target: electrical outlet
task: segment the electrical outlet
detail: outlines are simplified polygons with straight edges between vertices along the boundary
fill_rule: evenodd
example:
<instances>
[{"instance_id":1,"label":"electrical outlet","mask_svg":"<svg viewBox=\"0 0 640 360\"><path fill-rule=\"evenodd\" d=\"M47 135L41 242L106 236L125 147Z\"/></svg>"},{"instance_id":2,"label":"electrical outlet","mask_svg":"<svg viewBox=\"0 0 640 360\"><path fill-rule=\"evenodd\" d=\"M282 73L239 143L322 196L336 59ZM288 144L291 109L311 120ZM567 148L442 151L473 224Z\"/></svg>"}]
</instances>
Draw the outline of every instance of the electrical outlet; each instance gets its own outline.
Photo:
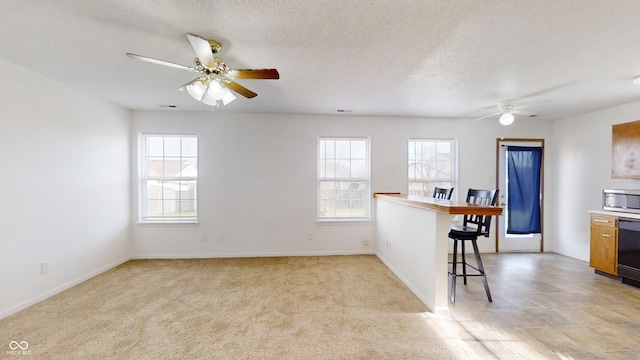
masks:
<instances>
[{"instance_id":1,"label":"electrical outlet","mask_svg":"<svg viewBox=\"0 0 640 360\"><path fill-rule=\"evenodd\" d=\"M308 235L308 240L313 240L313 235L314 234L310 233Z\"/></svg>"},{"instance_id":2,"label":"electrical outlet","mask_svg":"<svg viewBox=\"0 0 640 360\"><path fill-rule=\"evenodd\" d=\"M207 234L203 234L201 238L202 242L208 242L208 236Z\"/></svg>"},{"instance_id":3,"label":"electrical outlet","mask_svg":"<svg viewBox=\"0 0 640 360\"><path fill-rule=\"evenodd\" d=\"M41 263L41 273L44 274L49 272L49 262L47 261Z\"/></svg>"},{"instance_id":4,"label":"electrical outlet","mask_svg":"<svg viewBox=\"0 0 640 360\"><path fill-rule=\"evenodd\" d=\"M390 249L391 245L391 241L389 240L387 240L386 245L387 249Z\"/></svg>"},{"instance_id":5,"label":"electrical outlet","mask_svg":"<svg viewBox=\"0 0 640 360\"><path fill-rule=\"evenodd\" d=\"M369 243L368 239L363 239L362 242L364 246L368 246L369 244Z\"/></svg>"}]
</instances>

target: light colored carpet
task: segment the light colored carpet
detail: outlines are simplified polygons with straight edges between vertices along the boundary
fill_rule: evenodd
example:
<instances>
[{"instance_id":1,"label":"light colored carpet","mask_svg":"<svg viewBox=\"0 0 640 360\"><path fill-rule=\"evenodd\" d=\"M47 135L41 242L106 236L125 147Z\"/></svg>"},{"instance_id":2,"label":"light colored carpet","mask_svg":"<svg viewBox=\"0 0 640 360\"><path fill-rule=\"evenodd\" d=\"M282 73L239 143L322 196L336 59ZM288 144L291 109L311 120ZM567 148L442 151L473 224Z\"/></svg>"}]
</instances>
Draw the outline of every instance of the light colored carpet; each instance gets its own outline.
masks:
<instances>
[{"instance_id":1,"label":"light colored carpet","mask_svg":"<svg viewBox=\"0 0 640 360\"><path fill-rule=\"evenodd\" d=\"M443 321L433 314L374 256L329 256L325 257L295 257L130 261L53 297L0 321L1 355L7 358L26 358L7 352L10 341L28 341L31 359L372 359L466 359L472 357L458 336L441 325Z\"/></svg>"}]
</instances>

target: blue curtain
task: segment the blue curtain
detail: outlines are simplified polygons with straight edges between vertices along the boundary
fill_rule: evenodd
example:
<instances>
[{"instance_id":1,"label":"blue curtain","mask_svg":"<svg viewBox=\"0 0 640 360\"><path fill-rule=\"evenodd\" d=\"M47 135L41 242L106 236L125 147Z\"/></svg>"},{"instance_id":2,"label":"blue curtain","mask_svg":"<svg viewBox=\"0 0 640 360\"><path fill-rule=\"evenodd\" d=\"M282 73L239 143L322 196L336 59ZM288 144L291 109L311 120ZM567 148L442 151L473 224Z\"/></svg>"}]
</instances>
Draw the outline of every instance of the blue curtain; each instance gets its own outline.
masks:
<instances>
[{"instance_id":1,"label":"blue curtain","mask_svg":"<svg viewBox=\"0 0 640 360\"><path fill-rule=\"evenodd\" d=\"M528 234L541 232L540 207L540 189L541 173L542 147L529 147L507 146L508 178L508 202L507 209L508 213L507 230L507 234Z\"/></svg>"}]
</instances>

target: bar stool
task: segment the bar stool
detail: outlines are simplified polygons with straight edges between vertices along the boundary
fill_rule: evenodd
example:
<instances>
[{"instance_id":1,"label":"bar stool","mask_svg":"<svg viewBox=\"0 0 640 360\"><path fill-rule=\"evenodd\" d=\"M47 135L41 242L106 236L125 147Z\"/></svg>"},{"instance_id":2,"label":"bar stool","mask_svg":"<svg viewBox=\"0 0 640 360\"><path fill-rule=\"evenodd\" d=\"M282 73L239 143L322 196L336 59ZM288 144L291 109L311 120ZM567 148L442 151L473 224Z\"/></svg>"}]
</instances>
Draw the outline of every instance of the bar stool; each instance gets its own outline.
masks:
<instances>
[{"instance_id":1,"label":"bar stool","mask_svg":"<svg viewBox=\"0 0 640 360\"><path fill-rule=\"evenodd\" d=\"M440 199L450 200L454 188L445 188L435 187L434 190L433 194L433 198Z\"/></svg>"},{"instance_id":2,"label":"bar stool","mask_svg":"<svg viewBox=\"0 0 640 360\"><path fill-rule=\"evenodd\" d=\"M478 276L482 278L488 301L492 303L492 299L487 281L485 272L477 244L477 240L479 236L484 236L488 238L492 216L476 215L464 215L463 221L463 225L453 225L447 237L453 239L453 260L451 263L451 271L448 273L451 277L451 281L450 298L451 302L455 302L456 282L457 277L463 276L465 286L467 283L467 277ZM495 206L498 195L498 190L483 190L469 189L466 201L470 203ZM465 241L470 241L472 245L476 261L477 267L467 263L465 256ZM458 263L458 242L461 246L461 255L462 261ZM467 266L477 272L473 274L467 274ZM462 268L462 273L457 273L457 267L459 263Z\"/></svg>"}]
</instances>

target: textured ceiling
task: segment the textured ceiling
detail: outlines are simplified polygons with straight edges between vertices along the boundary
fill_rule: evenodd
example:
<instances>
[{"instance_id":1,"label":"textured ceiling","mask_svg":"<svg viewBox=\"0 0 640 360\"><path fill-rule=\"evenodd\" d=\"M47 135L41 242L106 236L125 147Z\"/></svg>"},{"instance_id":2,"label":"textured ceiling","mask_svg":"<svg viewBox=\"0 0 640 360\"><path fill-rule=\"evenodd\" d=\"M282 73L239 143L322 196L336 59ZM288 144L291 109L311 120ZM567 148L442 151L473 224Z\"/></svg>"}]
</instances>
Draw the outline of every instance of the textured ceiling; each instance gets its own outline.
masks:
<instances>
[{"instance_id":1,"label":"textured ceiling","mask_svg":"<svg viewBox=\"0 0 640 360\"><path fill-rule=\"evenodd\" d=\"M185 1L126 0L96 1L68 0L29 1L0 0L0 44L3 58L130 109L157 109L162 105L177 105L177 110L210 111L208 107L175 90L195 77L193 73L134 60L124 55L130 52L191 66L195 56L185 34L189 32L220 41L223 47L219 54L231 68L278 68L281 80L237 80L259 95L253 99L241 98L217 111L316 114L335 114L338 109L352 110L354 115L476 118L496 112L498 102L514 98L524 111L539 115L535 118L516 117L524 122L556 119L640 99L640 87L630 80L640 73L640 1L612 0L459 1L403 0L284 0L262 1L249 0Z\"/></svg>"}]
</instances>

